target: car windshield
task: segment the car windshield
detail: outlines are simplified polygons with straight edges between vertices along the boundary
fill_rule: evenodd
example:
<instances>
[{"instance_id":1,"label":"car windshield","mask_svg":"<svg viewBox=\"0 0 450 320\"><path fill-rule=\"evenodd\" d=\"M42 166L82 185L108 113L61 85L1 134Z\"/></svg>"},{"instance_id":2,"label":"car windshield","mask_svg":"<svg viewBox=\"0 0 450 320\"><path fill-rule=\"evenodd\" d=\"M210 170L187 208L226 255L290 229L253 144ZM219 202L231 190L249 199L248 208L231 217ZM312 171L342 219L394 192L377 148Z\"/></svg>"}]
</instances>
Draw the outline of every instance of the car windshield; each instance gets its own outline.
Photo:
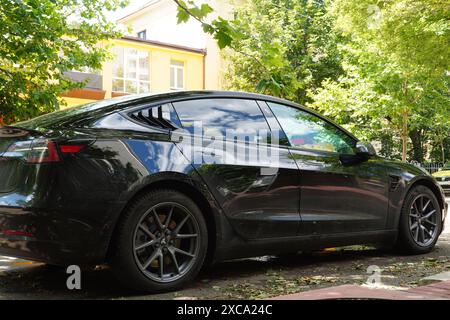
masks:
<instances>
[{"instance_id":1,"label":"car windshield","mask_svg":"<svg viewBox=\"0 0 450 320\"><path fill-rule=\"evenodd\" d=\"M57 126L58 124L66 122L72 118L76 118L84 114L89 114L95 111L112 106L119 103L133 100L139 97L139 95L132 95L128 96L124 96L116 98L89 103L46 114L26 121L19 122L12 125L20 128L36 130L43 129L48 129Z\"/></svg>"},{"instance_id":2,"label":"car windshield","mask_svg":"<svg viewBox=\"0 0 450 320\"><path fill-rule=\"evenodd\" d=\"M442 171L445 170L450 170L450 162L449 164L445 164L441 169Z\"/></svg>"}]
</instances>

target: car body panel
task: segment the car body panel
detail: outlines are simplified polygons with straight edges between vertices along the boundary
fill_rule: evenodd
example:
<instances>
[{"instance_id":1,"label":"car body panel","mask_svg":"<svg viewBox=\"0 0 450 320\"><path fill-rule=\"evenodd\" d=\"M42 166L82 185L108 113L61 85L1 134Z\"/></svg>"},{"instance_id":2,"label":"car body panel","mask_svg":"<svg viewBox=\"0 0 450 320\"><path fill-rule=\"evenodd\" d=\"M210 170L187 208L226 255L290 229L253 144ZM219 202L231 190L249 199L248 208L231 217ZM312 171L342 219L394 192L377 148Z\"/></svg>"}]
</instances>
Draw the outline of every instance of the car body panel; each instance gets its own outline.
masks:
<instances>
[{"instance_id":1,"label":"car body panel","mask_svg":"<svg viewBox=\"0 0 450 320\"><path fill-rule=\"evenodd\" d=\"M270 163L262 164L257 161L249 162L239 156L225 155L217 153L211 156L212 148L209 144L201 139L198 143L191 144L181 143L176 144L184 154L201 161L194 161L193 166L208 186L233 228L239 236L245 239L249 239L296 236L300 224L299 201L300 188L297 164L291 158L288 150L277 150L280 154L279 167L270 167ZM268 155L276 148L268 146ZM225 145L234 143L225 141ZM225 146L224 150L233 150Z\"/></svg>"},{"instance_id":2,"label":"car body panel","mask_svg":"<svg viewBox=\"0 0 450 320\"><path fill-rule=\"evenodd\" d=\"M76 112L69 116L63 112L57 115L16 125L28 132L33 129L33 137L40 135L57 143L83 143L86 147L79 153L61 155L62 161L54 164L21 164L24 168L13 187L0 192L0 253L59 264L97 264L105 261L114 231L121 214L135 197L155 185L176 186L183 193L183 186L199 193L208 205L208 214L212 214L213 260L219 260L278 253L330 246L377 242L391 242L395 240L401 207L406 193L416 183L427 183L436 188L436 195L444 206L442 190L433 178L414 166L377 158L353 166L332 169L324 158L316 164L305 155L282 147L280 167L277 171L269 164L217 163L194 162L185 155L190 151L175 138L172 131L141 125L127 118L127 112L137 108L190 99L228 98L278 102L306 110L297 105L277 98L247 93L200 91L136 96L105 102L102 108L93 108L82 114ZM327 184L336 190L343 187L342 198L355 197L362 202L355 204L352 216L357 229L352 231L350 225L340 229L324 226L329 231L322 233L311 224L319 214L323 221L337 220L332 201L324 201L335 194L326 187L316 189L317 184L325 179L310 172L322 167L330 175L342 175ZM209 153L202 140L201 148L192 151L197 154ZM384 182L390 184L393 177L397 186L394 190L380 185ZM314 202L327 205L324 210L311 210ZM369 204L370 212L362 212L363 200ZM302 195L305 225L302 220ZM354 170L365 171L357 174ZM101 123L97 128L93 123Z\"/></svg>"},{"instance_id":3,"label":"car body panel","mask_svg":"<svg viewBox=\"0 0 450 320\"><path fill-rule=\"evenodd\" d=\"M432 175L437 181L444 191L445 195L449 197L450 197L450 169L444 168L443 169L432 174Z\"/></svg>"},{"instance_id":4,"label":"car body panel","mask_svg":"<svg viewBox=\"0 0 450 320\"><path fill-rule=\"evenodd\" d=\"M450 177L450 170L440 170L442 171L438 171L432 174L432 176L437 177Z\"/></svg>"},{"instance_id":5,"label":"car body panel","mask_svg":"<svg viewBox=\"0 0 450 320\"><path fill-rule=\"evenodd\" d=\"M179 155L179 151L167 136L159 136L159 142L153 134L146 137L150 140L143 140L142 134L129 133L126 139L117 139L114 133L97 130L90 132L86 130L82 132L70 132L71 139L87 139L91 134L95 136L95 141L79 155L72 155L65 158L62 164L33 166L34 172L29 175L36 178L29 181L13 192L0 193L0 238L5 238L0 242L0 247L13 248L21 244L24 257L48 261L56 264L73 259L86 264L98 263L104 260L113 231L120 214L131 199L139 192L148 186L159 181L181 181L205 192L209 189L199 186L203 183L189 163L173 166L169 160ZM50 257L43 256L35 247L45 246L50 243L55 244ZM5 239L11 231L28 235ZM205 195L212 202L213 197Z\"/></svg>"},{"instance_id":6,"label":"car body panel","mask_svg":"<svg viewBox=\"0 0 450 320\"><path fill-rule=\"evenodd\" d=\"M386 169L375 158L364 162L359 162L349 165L342 165L338 154L308 150L292 150L300 170L301 182L301 203L300 208L302 219L302 228L300 233L305 235L312 234L329 234L383 230L386 226L388 204L389 200L388 187L388 177Z\"/></svg>"}]
</instances>

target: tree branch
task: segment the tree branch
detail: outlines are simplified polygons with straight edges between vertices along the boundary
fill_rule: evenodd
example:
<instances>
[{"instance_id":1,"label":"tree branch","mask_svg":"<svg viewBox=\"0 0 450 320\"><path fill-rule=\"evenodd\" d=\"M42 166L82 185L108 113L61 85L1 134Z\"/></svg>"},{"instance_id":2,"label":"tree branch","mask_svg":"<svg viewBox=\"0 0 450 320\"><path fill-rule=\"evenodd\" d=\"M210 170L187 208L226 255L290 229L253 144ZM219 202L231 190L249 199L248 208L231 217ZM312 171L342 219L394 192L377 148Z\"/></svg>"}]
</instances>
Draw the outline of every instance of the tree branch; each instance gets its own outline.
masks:
<instances>
[{"instance_id":1,"label":"tree branch","mask_svg":"<svg viewBox=\"0 0 450 320\"><path fill-rule=\"evenodd\" d=\"M178 0L173 0L177 5L180 8L190 16L203 25L206 25L212 30L216 33L220 31L220 30L213 26L212 24L204 22L204 21L195 15L186 7ZM235 44L231 44L230 47L232 49L236 52L254 60L260 67L262 67L264 72L268 72L267 68L260 59L241 50Z\"/></svg>"}]
</instances>

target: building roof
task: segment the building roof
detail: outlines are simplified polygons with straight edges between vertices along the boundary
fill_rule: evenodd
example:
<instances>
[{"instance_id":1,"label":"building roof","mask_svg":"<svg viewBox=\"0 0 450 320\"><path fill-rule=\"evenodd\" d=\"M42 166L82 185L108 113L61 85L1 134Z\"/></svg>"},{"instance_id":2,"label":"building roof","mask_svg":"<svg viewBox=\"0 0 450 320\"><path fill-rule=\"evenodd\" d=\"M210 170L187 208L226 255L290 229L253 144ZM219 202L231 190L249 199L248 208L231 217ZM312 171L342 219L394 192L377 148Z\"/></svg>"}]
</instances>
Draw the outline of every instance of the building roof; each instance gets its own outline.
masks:
<instances>
[{"instance_id":1,"label":"building roof","mask_svg":"<svg viewBox=\"0 0 450 320\"><path fill-rule=\"evenodd\" d=\"M143 10L161 1L162 0L151 0L149 1L139 8L124 16L118 19L117 22L122 22L129 19L137 13L139 13Z\"/></svg>"},{"instance_id":2,"label":"building roof","mask_svg":"<svg viewBox=\"0 0 450 320\"><path fill-rule=\"evenodd\" d=\"M129 36L125 36L120 39L125 40L132 41L144 44L147 44L161 47L173 49L195 53L206 55L206 51L205 49L201 49L184 46L175 44L168 43L152 40L145 40L137 37Z\"/></svg>"}]
</instances>

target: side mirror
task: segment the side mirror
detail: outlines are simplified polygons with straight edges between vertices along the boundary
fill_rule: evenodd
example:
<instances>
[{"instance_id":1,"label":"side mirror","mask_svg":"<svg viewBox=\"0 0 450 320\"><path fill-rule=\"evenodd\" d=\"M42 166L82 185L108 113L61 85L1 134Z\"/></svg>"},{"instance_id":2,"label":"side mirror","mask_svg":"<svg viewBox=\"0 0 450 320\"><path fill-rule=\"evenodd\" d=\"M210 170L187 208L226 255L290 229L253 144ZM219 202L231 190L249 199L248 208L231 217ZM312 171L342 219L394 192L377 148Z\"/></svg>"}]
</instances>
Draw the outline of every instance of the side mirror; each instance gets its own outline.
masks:
<instances>
[{"instance_id":1,"label":"side mirror","mask_svg":"<svg viewBox=\"0 0 450 320\"><path fill-rule=\"evenodd\" d=\"M360 156L366 157L368 158L376 155L376 152L372 144L358 141L356 145L356 154Z\"/></svg>"}]
</instances>

